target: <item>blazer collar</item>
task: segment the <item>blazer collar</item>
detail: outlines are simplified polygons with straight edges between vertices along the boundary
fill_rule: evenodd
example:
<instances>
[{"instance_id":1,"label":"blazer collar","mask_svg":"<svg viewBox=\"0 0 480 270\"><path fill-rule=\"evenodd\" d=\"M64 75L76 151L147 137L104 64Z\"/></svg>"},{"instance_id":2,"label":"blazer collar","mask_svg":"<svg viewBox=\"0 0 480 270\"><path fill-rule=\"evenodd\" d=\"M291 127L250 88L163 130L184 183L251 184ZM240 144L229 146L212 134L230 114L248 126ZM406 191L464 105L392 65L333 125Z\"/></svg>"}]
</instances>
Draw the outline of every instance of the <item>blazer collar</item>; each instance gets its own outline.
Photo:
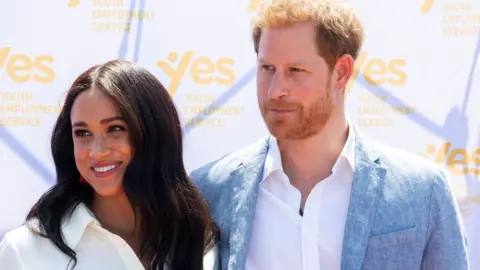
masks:
<instances>
[{"instance_id":1,"label":"blazer collar","mask_svg":"<svg viewBox=\"0 0 480 270\"><path fill-rule=\"evenodd\" d=\"M355 168L345 229L343 244L341 270L360 269L367 245L380 194L384 184L385 168L381 165L378 152L375 145L354 126L355 132ZM252 231L260 182L262 178L265 159L269 148L269 139L268 137L259 142L256 152L247 159L242 160L239 168L230 175L233 184L231 197L233 207L230 218L231 222L230 239L230 253L228 265L228 269L241 269L245 266L247 252Z\"/></svg>"},{"instance_id":2,"label":"blazer collar","mask_svg":"<svg viewBox=\"0 0 480 270\"><path fill-rule=\"evenodd\" d=\"M355 155L356 167L350 195L350 199L345 228L343 243L341 269L344 270L357 270L361 268L362 263L367 247L370 236L370 232L374 219L380 194L383 189L386 170L382 165L379 158L379 154L375 146L369 139L362 135L360 136L358 130L356 130L357 137L355 149Z\"/></svg>"},{"instance_id":3,"label":"blazer collar","mask_svg":"<svg viewBox=\"0 0 480 270\"><path fill-rule=\"evenodd\" d=\"M234 185L232 189L231 199L233 208L231 214L230 248L230 253L228 265L228 269L243 269L246 262L246 257L252 231L253 221L255 215L259 186L263 172L263 167L268 149L268 138L265 138L260 141L258 148L250 158L243 161L238 170L234 171L231 176L231 180Z\"/></svg>"}]
</instances>

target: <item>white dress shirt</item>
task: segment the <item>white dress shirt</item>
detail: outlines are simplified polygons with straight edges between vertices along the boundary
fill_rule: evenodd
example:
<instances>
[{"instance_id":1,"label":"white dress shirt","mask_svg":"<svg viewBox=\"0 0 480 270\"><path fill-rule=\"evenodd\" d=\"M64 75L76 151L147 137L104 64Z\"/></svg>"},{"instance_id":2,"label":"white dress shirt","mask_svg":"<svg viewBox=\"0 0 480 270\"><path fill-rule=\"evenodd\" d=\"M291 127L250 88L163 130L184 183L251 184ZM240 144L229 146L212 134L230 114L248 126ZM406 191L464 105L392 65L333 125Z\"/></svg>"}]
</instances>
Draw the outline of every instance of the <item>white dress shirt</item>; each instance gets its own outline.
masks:
<instances>
[{"instance_id":1,"label":"white dress shirt","mask_svg":"<svg viewBox=\"0 0 480 270\"><path fill-rule=\"evenodd\" d=\"M79 204L75 209L70 219L64 222L62 226L63 235L67 245L74 249L77 254L78 262L74 270L144 270L143 265L129 245L120 237L102 228L98 221L84 204ZM6 234L0 245L0 269L11 270L35 270L39 269L58 270L65 270L71 259L57 249L51 241L32 232L28 227L24 225ZM218 246L211 250L204 256L204 269L218 269ZM69 266L73 265L73 260Z\"/></svg>"},{"instance_id":2,"label":"white dress shirt","mask_svg":"<svg viewBox=\"0 0 480 270\"><path fill-rule=\"evenodd\" d=\"M348 138L341 154L334 165L331 175L314 186L306 201L302 217L299 213L301 201L301 192L292 185L282 168L281 157L276 139L271 137L264 167L263 179L260 185L252 236L247 255L246 270L264 270L268 269L283 270L340 270L343 238L345 224L349 203L351 186L353 178L355 154L355 138L353 129L350 124Z\"/></svg>"}]
</instances>

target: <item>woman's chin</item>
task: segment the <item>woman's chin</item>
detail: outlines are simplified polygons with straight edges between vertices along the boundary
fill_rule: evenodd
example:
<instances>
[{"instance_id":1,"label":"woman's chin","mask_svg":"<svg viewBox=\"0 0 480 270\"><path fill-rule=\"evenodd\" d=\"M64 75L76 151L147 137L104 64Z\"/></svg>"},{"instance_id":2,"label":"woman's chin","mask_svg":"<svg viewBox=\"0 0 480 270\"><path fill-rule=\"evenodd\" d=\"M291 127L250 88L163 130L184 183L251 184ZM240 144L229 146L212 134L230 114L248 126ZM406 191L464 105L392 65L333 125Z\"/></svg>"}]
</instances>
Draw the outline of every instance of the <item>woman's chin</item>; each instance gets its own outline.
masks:
<instances>
[{"instance_id":1,"label":"woman's chin","mask_svg":"<svg viewBox=\"0 0 480 270\"><path fill-rule=\"evenodd\" d=\"M116 186L110 187L104 187L106 186L97 188L93 187L95 192L97 196L104 197L111 197L120 195L124 194L123 188L121 187Z\"/></svg>"}]
</instances>

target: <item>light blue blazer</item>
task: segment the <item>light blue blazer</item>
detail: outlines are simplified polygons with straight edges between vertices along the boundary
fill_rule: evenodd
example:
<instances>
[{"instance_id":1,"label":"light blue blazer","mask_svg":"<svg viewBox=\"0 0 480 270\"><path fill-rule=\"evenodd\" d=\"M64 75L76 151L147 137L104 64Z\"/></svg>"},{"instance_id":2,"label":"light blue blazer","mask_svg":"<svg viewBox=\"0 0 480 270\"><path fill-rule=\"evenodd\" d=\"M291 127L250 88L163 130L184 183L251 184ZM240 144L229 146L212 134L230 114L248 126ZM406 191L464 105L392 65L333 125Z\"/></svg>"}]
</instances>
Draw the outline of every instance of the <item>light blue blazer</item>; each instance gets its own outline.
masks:
<instances>
[{"instance_id":1,"label":"light blue blazer","mask_svg":"<svg viewBox=\"0 0 480 270\"><path fill-rule=\"evenodd\" d=\"M469 270L466 238L459 210L444 173L436 164L416 155L397 150L369 139L356 130L356 165L344 235L342 254L341 270L413 270L417 269L430 270ZM191 177L207 201L215 221L221 232L220 249L222 269L235 270L244 269L247 251L252 232L258 193L264 162L268 148L268 137L251 146L223 157L192 172Z\"/></svg>"}]
</instances>

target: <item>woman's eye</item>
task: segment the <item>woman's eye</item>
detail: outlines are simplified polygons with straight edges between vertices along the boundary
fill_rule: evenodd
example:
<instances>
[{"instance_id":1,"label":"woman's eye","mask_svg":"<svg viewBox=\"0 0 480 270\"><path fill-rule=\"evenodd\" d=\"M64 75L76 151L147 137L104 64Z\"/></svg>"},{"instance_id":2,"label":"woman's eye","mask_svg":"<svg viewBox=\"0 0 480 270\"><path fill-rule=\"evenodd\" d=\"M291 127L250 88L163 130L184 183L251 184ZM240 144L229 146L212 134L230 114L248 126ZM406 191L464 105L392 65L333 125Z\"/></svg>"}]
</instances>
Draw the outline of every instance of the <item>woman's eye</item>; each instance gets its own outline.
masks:
<instances>
[{"instance_id":1,"label":"woman's eye","mask_svg":"<svg viewBox=\"0 0 480 270\"><path fill-rule=\"evenodd\" d=\"M113 126L109 128L109 132L113 132L124 131L125 129L124 127L118 126Z\"/></svg>"},{"instance_id":2,"label":"woman's eye","mask_svg":"<svg viewBox=\"0 0 480 270\"><path fill-rule=\"evenodd\" d=\"M90 135L90 133L88 131L84 130L75 130L74 133L75 136L78 137L84 137Z\"/></svg>"}]
</instances>

